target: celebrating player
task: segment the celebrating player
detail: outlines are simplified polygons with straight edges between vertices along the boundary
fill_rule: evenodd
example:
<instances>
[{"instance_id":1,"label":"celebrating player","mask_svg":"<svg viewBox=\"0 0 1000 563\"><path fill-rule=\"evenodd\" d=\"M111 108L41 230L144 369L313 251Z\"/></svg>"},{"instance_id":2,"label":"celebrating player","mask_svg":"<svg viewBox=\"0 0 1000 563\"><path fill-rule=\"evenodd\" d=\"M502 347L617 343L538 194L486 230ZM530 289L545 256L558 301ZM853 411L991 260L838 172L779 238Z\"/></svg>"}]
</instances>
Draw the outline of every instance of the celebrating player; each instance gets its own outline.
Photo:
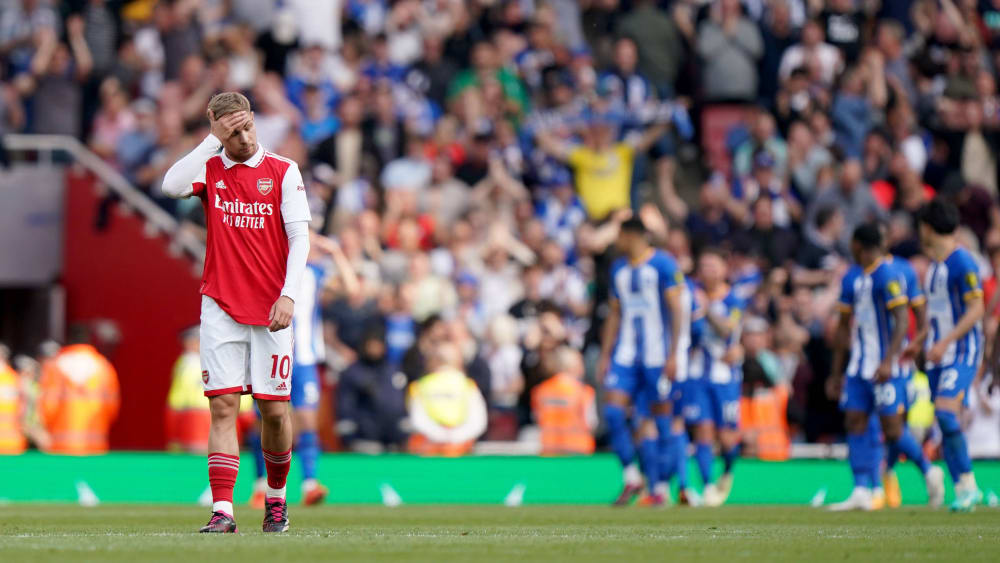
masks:
<instances>
[{"instance_id":1,"label":"celebrating player","mask_svg":"<svg viewBox=\"0 0 1000 563\"><path fill-rule=\"evenodd\" d=\"M924 251L933 261L924 278L929 330L925 348L926 371L935 407L935 415L942 434L942 453L955 484L956 497L950 509L958 511L972 510L980 497L973 472L966 441L959 422L959 412L968 399L968 391L982 357L982 319L985 309L981 284L976 263L968 251L958 246L955 233L959 223L959 212L953 204L939 198L931 201L919 213L920 238Z\"/></svg>"},{"instance_id":2,"label":"celebrating player","mask_svg":"<svg viewBox=\"0 0 1000 563\"><path fill-rule=\"evenodd\" d=\"M705 323L691 358L692 378L687 386L692 396L685 404L685 419L695 427L695 458L704 483L703 500L707 506L720 506L728 498L732 483L732 467L739 450L739 405L741 390L741 376L739 343L743 301L736 296L727 283L727 267L724 255L712 249L701 252L698 267L698 279L706 295ZM712 475L713 446L717 438L720 444L724 465L723 472L716 483Z\"/></svg>"},{"instance_id":3,"label":"celebrating player","mask_svg":"<svg viewBox=\"0 0 1000 563\"><path fill-rule=\"evenodd\" d=\"M939 503L942 492L940 471L932 468L925 459L919 445L906 430L903 422L905 382L899 363L899 357L909 323L905 280L898 267L889 264L884 254L881 231L876 223L858 226L853 235L851 246L856 263L844 276L840 298L841 314L834 351L833 366L829 391L834 394L841 390L841 405L845 412L845 424L848 434L849 462L854 475L855 487L848 499L829 507L833 510L872 510L872 490L881 458L881 445L869 437L869 421L872 413L878 414L887 442L914 462L924 474L930 502ZM845 383L843 376L844 358L849 338L851 354Z\"/></svg>"},{"instance_id":4,"label":"celebrating player","mask_svg":"<svg viewBox=\"0 0 1000 563\"><path fill-rule=\"evenodd\" d=\"M653 248L647 240L645 228L639 219L633 218L622 224L617 246L625 254L612 265L610 309L603 331L599 373L603 373L606 392L605 414L613 448L623 466L625 483L615 505L627 505L642 491L641 474L634 462L635 451L628 419L628 407L649 405L648 412L639 413L639 460L646 475L652 505L663 505L667 491L652 489L659 483L660 459L657 436L670 434L669 380L682 370L686 370L687 343L683 342L686 286L674 260L667 253Z\"/></svg>"},{"instance_id":5,"label":"celebrating player","mask_svg":"<svg viewBox=\"0 0 1000 563\"><path fill-rule=\"evenodd\" d=\"M174 164L164 176L162 191L172 197L199 196L204 206L207 228L207 245L201 293L201 351L202 377L211 412L208 464L209 480L213 497L213 515L201 532L233 533L237 531L232 502L233 489L238 472L239 456L236 422L241 394L252 393L262 417L262 441L268 481L263 532L280 532L288 530L285 485L291 458L292 428L288 404L292 371L292 335L289 327L309 249L308 224L310 217L302 178L296 163L267 151L257 143L253 112L246 97L234 91L215 95L208 103L207 114L212 131L193 151Z\"/></svg>"}]
</instances>

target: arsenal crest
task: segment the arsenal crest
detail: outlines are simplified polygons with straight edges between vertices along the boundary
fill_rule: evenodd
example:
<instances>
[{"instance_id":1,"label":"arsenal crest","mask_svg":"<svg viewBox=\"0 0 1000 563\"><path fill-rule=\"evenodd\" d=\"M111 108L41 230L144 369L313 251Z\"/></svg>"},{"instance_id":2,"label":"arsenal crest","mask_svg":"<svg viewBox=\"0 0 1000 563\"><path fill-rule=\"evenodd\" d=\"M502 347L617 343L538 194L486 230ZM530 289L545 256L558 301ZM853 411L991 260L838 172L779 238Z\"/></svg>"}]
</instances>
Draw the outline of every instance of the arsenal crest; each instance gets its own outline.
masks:
<instances>
[{"instance_id":1,"label":"arsenal crest","mask_svg":"<svg viewBox=\"0 0 1000 563\"><path fill-rule=\"evenodd\" d=\"M257 187L259 191L263 195L268 195L272 191L273 185L273 180L270 178L260 178L257 182Z\"/></svg>"},{"instance_id":2,"label":"arsenal crest","mask_svg":"<svg viewBox=\"0 0 1000 563\"><path fill-rule=\"evenodd\" d=\"M205 370L202 373L202 379L205 384L207 384L209 380L209 371Z\"/></svg>"}]
</instances>

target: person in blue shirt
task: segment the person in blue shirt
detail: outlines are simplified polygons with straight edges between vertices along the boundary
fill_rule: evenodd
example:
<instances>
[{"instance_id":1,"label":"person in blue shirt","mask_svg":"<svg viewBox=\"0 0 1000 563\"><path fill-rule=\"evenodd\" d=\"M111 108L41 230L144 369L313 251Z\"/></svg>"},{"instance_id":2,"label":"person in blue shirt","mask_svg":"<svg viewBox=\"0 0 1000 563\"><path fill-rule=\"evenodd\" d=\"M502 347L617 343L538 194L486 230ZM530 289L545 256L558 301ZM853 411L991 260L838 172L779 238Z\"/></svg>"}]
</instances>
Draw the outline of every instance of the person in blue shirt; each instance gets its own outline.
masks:
<instances>
[{"instance_id":1,"label":"person in blue shirt","mask_svg":"<svg viewBox=\"0 0 1000 563\"><path fill-rule=\"evenodd\" d=\"M973 472L967 444L959 422L959 415L968 398L968 391L982 358L982 320L985 308L979 270L972 255L958 244L956 233L959 223L959 213L954 204L937 197L924 206L918 214L920 240L924 251L933 262L926 273L923 285L927 300L928 333L925 344L925 367L935 407L935 416L942 433L942 453L955 484L956 498L950 509L957 511L971 511L981 497Z\"/></svg>"},{"instance_id":2,"label":"person in blue shirt","mask_svg":"<svg viewBox=\"0 0 1000 563\"><path fill-rule=\"evenodd\" d=\"M665 501L663 490L653 490L660 481L661 449L657 436L671 434L670 382L679 373L686 373L690 298L683 276L670 254L652 247L648 241L645 227L639 219L633 217L622 224L617 245L624 256L615 261L610 270L609 314L603 328L599 368L605 390L605 416L612 446L623 467L624 487L615 504L630 504L642 490L641 473L635 463L636 450L628 417L630 407L648 405L648 409L638 409L638 457L646 476L652 505L662 505Z\"/></svg>"},{"instance_id":3,"label":"person in blue shirt","mask_svg":"<svg viewBox=\"0 0 1000 563\"><path fill-rule=\"evenodd\" d=\"M902 257L889 255L888 260L891 265L898 267L904 279L910 307L915 325L912 332L913 336L907 343L902 356L902 366L904 382L908 385L912 378L915 370L915 361L918 356L927 333L926 298L921 284L913 267L909 261ZM887 443L886 469L884 479L889 507L895 507L901 504L898 480L894 468L900 457L901 453L895 443ZM908 396L904 394L904 406L909 409L909 401ZM932 504L939 505L944 499L934 498ZM903 432L910 433L904 417L904 425Z\"/></svg>"},{"instance_id":4,"label":"person in blue shirt","mask_svg":"<svg viewBox=\"0 0 1000 563\"><path fill-rule=\"evenodd\" d=\"M701 505L701 496L689 484L687 479L689 439L685 417L685 412L690 410L689 405L698 401L698 381L692 379L691 351L696 349L707 328L703 304L702 292L691 279L685 277L684 282L691 299L683 299L689 306L690 318L685 321L685 327L690 326L687 335L681 340L688 343L688 365L685 372L678 371L674 380L671 384L672 419L669 433L660 432L658 438L660 445L661 464L660 469L660 483L656 488L664 497L669 493L669 481L676 475L679 503L694 506Z\"/></svg>"},{"instance_id":5,"label":"person in blue shirt","mask_svg":"<svg viewBox=\"0 0 1000 563\"><path fill-rule=\"evenodd\" d=\"M878 414L886 440L918 465L925 475L929 497L934 501L942 493L940 472L932 471L915 439L905 429L903 418L906 387L899 361L909 324L907 291L905 279L898 266L891 265L885 257L881 230L876 223L867 223L856 228L850 245L856 262L843 277L840 300L841 314L835 342L832 371L828 391L834 395L839 391L841 407L845 412L848 448L848 460L854 475L855 487L847 500L830 506L831 510L871 510L873 505L874 474L881 459L881 445L870 438L870 416ZM845 368L845 356L849 348L850 356Z\"/></svg>"},{"instance_id":6,"label":"person in blue shirt","mask_svg":"<svg viewBox=\"0 0 1000 563\"><path fill-rule=\"evenodd\" d=\"M705 505L718 507L728 498L732 483L732 468L739 451L739 406L742 378L741 372L740 329L744 303L727 283L727 268L726 259L720 250L708 249L702 251L698 261L698 279L705 294L704 322L692 351L690 365L691 376L687 388L692 396L685 404L684 411L686 422L694 428L695 445L695 457L704 485L703 495ZM717 483L712 474L713 446L718 439L724 463L723 472Z\"/></svg>"}]
</instances>

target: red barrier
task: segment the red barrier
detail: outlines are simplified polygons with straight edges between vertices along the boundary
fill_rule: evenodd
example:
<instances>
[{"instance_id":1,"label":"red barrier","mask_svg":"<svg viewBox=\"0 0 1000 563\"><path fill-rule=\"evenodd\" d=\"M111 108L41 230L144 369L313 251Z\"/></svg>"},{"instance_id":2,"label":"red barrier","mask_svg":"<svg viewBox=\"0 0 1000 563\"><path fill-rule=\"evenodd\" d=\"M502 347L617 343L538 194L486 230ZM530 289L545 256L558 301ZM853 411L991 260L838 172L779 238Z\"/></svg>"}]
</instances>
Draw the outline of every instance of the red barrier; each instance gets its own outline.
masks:
<instances>
[{"instance_id":1,"label":"red barrier","mask_svg":"<svg viewBox=\"0 0 1000 563\"><path fill-rule=\"evenodd\" d=\"M107 226L97 229L96 221L103 194L99 194L93 177L69 172L67 178L64 266L62 283L66 291L67 323L85 322L100 318L114 320L121 332L121 341L110 358L119 375L122 395L121 412L111 431L111 447L119 449L162 449L166 443L163 411L170 382L170 369L180 352L179 331L199 321L199 278L193 273L191 259L169 255L167 239L162 236L147 237L142 216L123 214L114 204L109 211Z\"/></svg>"}]
</instances>

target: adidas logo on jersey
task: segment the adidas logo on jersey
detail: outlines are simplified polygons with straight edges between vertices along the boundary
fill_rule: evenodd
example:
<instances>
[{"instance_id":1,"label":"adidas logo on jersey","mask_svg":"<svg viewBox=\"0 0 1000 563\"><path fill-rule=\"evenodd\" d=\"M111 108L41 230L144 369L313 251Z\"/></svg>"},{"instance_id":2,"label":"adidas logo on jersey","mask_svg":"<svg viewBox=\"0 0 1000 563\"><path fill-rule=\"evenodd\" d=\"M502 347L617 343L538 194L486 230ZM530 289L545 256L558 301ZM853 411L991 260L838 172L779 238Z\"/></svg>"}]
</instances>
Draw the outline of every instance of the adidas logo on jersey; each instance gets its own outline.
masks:
<instances>
[{"instance_id":1,"label":"adidas logo on jersey","mask_svg":"<svg viewBox=\"0 0 1000 563\"><path fill-rule=\"evenodd\" d=\"M226 187L223 180L219 180L215 185L216 189L226 189Z\"/></svg>"},{"instance_id":2,"label":"adidas logo on jersey","mask_svg":"<svg viewBox=\"0 0 1000 563\"><path fill-rule=\"evenodd\" d=\"M287 390L287 386L286 382L281 382L275 389L275 391L285 391Z\"/></svg>"}]
</instances>

